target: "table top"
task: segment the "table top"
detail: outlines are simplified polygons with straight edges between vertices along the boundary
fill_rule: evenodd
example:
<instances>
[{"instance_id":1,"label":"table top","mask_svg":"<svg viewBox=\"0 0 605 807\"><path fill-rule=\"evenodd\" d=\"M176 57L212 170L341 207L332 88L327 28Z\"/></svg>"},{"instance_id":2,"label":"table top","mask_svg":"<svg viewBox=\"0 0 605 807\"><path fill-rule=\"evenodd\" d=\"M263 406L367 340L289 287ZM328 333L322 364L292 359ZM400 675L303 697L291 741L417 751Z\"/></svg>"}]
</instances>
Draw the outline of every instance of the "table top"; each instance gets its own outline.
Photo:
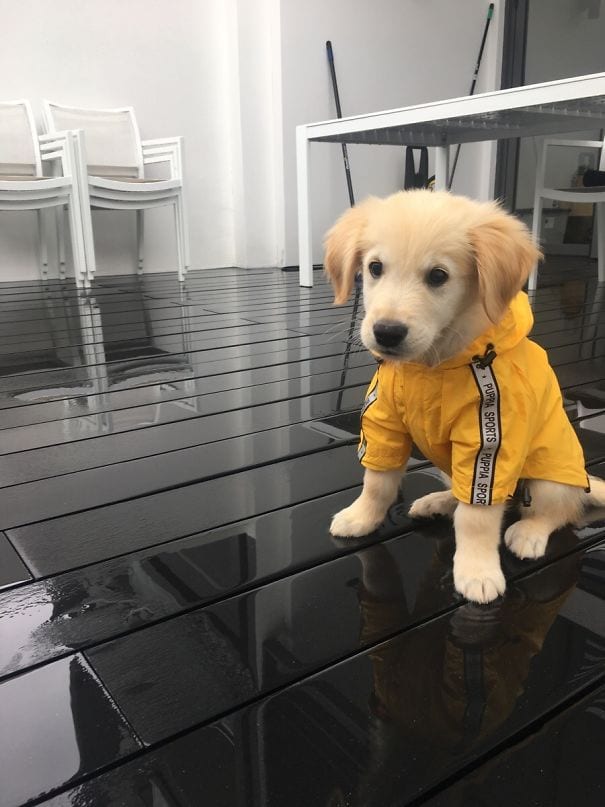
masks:
<instances>
[{"instance_id":1,"label":"table top","mask_svg":"<svg viewBox=\"0 0 605 807\"><path fill-rule=\"evenodd\" d=\"M600 128L605 120L605 72L470 96L303 125L305 135L310 141L360 143L380 145L411 145L444 146L458 143L549 134Z\"/></svg>"}]
</instances>

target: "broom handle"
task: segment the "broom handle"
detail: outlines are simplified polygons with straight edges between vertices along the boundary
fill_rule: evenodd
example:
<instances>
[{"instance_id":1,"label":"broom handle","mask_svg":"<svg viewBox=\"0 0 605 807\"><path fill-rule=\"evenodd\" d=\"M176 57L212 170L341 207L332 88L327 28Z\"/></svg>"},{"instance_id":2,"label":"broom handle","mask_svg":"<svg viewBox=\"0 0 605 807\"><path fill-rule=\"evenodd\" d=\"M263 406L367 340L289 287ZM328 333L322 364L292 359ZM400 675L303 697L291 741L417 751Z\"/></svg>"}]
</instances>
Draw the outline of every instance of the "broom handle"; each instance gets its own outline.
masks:
<instances>
[{"instance_id":1,"label":"broom handle","mask_svg":"<svg viewBox=\"0 0 605 807\"><path fill-rule=\"evenodd\" d=\"M493 15L494 7L494 3L490 3L487 13L487 16L482 38L478 56L469 92L469 96L473 96L477 81L488 31ZM452 185L461 148L461 144L459 143L456 149L454 161L448 184L448 190L450 190Z\"/></svg>"},{"instance_id":2,"label":"broom handle","mask_svg":"<svg viewBox=\"0 0 605 807\"><path fill-rule=\"evenodd\" d=\"M360 285L356 283L355 294L352 313L346 343L344 359L336 405L336 411L340 411L342 406L344 387L346 379L352 346L352 342L354 331L360 300ZM342 118L340 102L331 41L326 41L326 49L330 70L337 114L337 118ZM349 199L352 208L355 204L351 175L349 165L347 147L345 143L341 143L346 177Z\"/></svg>"},{"instance_id":3,"label":"broom handle","mask_svg":"<svg viewBox=\"0 0 605 807\"><path fill-rule=\"evenodd\" d=\"M326 48L330 71L336 108L338 118L342 118L342 114L335 68L334 59L331 41L326 41ZM349 163L347 147L346 143L341 144L346 177L350 205L354 206L355 202Z\"/></svg>"}]
</instances>

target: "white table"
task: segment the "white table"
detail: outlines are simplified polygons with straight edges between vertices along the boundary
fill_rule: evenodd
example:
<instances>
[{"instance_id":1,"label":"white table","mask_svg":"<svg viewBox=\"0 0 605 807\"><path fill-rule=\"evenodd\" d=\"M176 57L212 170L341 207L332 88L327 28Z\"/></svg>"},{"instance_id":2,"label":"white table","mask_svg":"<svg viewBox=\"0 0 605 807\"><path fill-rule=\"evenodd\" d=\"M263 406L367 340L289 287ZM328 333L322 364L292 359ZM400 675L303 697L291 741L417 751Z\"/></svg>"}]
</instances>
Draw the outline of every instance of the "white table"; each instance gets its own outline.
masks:
<instances>
[{"instance_id":1,"label":"white table","mask_svg":"<svg viewBox=\"0 0 605 807\"><path fill-rule=\"evenodd\" d=\"M310 146L311 142L331 142L405 146L410 145L435 147L435 187L440 190L447 186L450 146L455 144L560 133L601 127L605 118L605 73L589 75L455 99L298 126L296 130L298 195L299 279L301 286L311 287L313 283L309 180Z\"/></svg>"}]
</instances>

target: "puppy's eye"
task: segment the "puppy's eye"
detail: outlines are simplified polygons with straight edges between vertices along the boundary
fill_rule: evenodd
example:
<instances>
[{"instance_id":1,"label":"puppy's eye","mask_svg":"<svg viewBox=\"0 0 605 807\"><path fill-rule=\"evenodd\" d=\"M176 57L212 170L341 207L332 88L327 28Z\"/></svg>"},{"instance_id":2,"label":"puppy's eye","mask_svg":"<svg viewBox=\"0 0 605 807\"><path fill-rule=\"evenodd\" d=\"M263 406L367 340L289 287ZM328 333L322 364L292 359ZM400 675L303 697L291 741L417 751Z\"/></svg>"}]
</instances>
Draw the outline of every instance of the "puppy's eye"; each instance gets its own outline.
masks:
<instances>
[{"instance_id":1,"label":"puppy's eye","mask_svg":"<svg viewBox=\"0 0 605 807\"><path fill-rule=\"evenodd\" d=\"M441 286L446 283L449 277L448 272L444 269L440 267L433 267L427 275L426 280L427 284L432 287L437 287Z\"/></svg>"},{"instance_id":2,"label":"puppy's eye","mask_svg":"<svg viewBox=\"0 0 605 807\"><path fill-rule=\"evenodd\" d=\"M383 271L383 266L382 262L378 261L371 261L368 267L370 274L373 278L377 278L381 276Z\"/></svg>"}]
</instances>

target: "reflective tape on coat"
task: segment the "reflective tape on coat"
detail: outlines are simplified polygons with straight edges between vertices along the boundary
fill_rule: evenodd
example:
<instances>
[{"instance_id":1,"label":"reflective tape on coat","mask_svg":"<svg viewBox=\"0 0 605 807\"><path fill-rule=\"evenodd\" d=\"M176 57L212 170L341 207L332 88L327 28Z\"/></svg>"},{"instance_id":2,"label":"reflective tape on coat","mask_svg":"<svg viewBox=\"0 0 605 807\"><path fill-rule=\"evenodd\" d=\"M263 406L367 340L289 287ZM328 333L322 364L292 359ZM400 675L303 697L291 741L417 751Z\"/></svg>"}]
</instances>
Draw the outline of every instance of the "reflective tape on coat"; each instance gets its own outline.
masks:
<instances>
[{"instance_id":1,"label":"reflective tape on coat","mask_svg":"<svg viewBox=\"0 0 605 807\"><path fill-rule=\"evenodd\" d=\"M479 363L472 363L471 369L480 394L479 417L479 425L481 444L475 460L470 504L490 505L492 500L492 492L495 478L497 457L501 441L500 393L495 375L491 366L483 366Z\"/></svg>"}]
</instances>

